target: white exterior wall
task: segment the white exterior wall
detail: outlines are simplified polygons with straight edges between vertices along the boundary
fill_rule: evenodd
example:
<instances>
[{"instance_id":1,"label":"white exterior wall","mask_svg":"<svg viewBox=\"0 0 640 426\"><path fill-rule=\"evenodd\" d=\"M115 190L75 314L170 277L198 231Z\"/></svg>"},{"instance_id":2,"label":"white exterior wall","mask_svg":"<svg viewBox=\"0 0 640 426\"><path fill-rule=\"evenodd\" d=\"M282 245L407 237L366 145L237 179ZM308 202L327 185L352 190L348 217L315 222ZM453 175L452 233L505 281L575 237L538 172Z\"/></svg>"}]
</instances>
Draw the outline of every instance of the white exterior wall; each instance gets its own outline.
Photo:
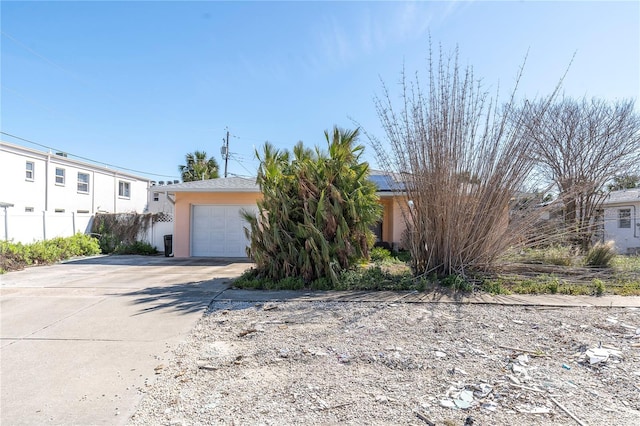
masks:
<instances>
[{"instance_id":1,"label":"white exterior wall","mask_svg":"<svg viewBox=\"0 0 640 426\"><path fill-rule=\"evenodd\" d=\"M624 254L637 252L640 253L640 201L637 202L613 205L606 205L604 208L604 241L614 240L618 253ZM621 209L630 209L631 213L630 228L620 228L619 213Z\"/></svg>"},{"instance_id":2,"label":"white exterior wall","mask_svg":"<svg viewBox=\"0 0 640 426\"><path fill-rule=\"evenodd\" d=\"M151 185L148 190L148 212L153 213L168 213L173 214L174 210L174 205L169 199L167 194L171 189L171 185ZM158 199L156 202L153 195L157 194Z\"/></svg>"},{"instance_id":3,"label":"white exterior wall","mask_svg":"<svg viewBox=\"0 0 640 426\"><path fill-rule=\"evenodd\" d=\"M149 180L126 173L56 155L2 142L0 146L0 201L14 204L11 211L25 213L25 208L32 207L35 212L62 210L66 213L77 212L86 213L107 212L146 212ZM89 192L85 193L78 191L78 172L89 174ZM26 161L32 161L35 167L33 182L26 179ZM123 197L118 194L120 181L129 183L130 193L129 197ZM63 184L56 182L56 169L63 169L65 174Z\"/></svg>"},{"instance_id":4,"label":"white exterior wall","mask_svg":"<svg viewBox=\"0 0 640 426\"><path fill-rule=\"evenodd\" d=\"M26 207L32 207L36 212L45 210L46 186L45 187L46 175L46 161L42 156L29 152L22 153L4 150L4 146L0 145L0 202L7 202L16 205L11 209L18 209L23 213ZM26 161L34 162L34 179L31 181L26 179Z\"/></svg>"},{"instance_id":5,"label":"white exterior wall","mask_svg":"<svg viewBox=\"0 0 640 426\"><path fill-rule=\"evenodd\" d=\"M8 234L9 239L26 243L85 231L86 226L73 221L86 214L89 218L97 212L115 213L134 212L142 213L147 212L149 180L123 172L57 155L3 142L0 142L0 202L14 204L6 209ZM89 174L89 192L78 191L78 172ZM0 209L0 235L6 240L4 209ZM119 196L119 185L121 181L129 184L129 197ZM26 179L26 161L34 163L33 180ZM56 182L56 169L64 169L64 183Z\"/></svg>"}]
</instances>

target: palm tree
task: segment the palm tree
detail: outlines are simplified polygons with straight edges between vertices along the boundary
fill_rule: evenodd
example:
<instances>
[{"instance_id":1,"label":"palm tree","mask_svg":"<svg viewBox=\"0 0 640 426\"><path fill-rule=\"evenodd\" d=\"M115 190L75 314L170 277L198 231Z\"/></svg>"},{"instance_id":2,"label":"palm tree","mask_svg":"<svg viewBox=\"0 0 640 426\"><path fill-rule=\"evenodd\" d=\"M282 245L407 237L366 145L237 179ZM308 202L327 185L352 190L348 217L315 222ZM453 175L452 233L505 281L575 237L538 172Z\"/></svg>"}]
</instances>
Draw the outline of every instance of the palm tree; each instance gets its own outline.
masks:
<instances>
[{"instance_id":1,"label":"palm tree","mask_svg":"<svg viewBox=\"0 0 640 426\"><path fill-rule=\"evenodd\" d=\"M207 155L205 151L196 151L195 152L186 154L185 159L187 165L178 165L183 182L187 182L199 180L219 178L219 167L217 162L213 157L207 158Z\"/></svg>"},{"instance_id":2,"label":"palm tree","mask_svg":"<svg viewBox=\"0 0 640 426\"><path fill-rule=\"evenodd\" d=\"M380 219L381 211L374 186L368 179L369 165L359 160L363 147L355 144L359 132L336 128L331 132L324 132L328 150L305 148L301 142L294 147L293 152L276 150L270 143L265 144L262 154L257 153L260 161L257 180L263 195L258 204L259 214L245 213L244 217L250 226L246 230L251 243L248 253L255 261L258 275L272 279L282 279L286 277L299 277L308 282L321 278L327 278L335 284L340 271L348 268L360 259L368 258L370 245L374 242L369 228Z\"/></svg>"}]
</instances>

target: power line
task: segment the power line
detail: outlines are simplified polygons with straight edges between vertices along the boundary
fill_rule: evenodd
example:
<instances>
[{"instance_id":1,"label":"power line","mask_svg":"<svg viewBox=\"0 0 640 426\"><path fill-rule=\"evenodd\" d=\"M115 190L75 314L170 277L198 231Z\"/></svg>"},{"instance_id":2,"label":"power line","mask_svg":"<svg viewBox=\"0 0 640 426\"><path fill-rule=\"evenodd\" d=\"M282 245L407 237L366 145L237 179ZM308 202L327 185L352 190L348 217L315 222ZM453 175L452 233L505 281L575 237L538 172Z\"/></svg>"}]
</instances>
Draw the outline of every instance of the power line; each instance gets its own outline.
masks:
<instances>
[{"instance_id":1,"label":"power line","mask_svg":"<svg viewBox=\"0 0 640 426\"><path fill-rule=\"evenodd\" d=\"M176 178L178 175L165 175L147 172L123 167L98 161L85 157L73 154L66 153L70 156L79 159L87 161L100 165L102 165L126 171L142 174L152 176L171 178ZM56 148L45 145L23 138L14 135L3 131L0 131L1 134L23 141L54 151L65 151Z\"/></svg>"},{"instance_id":2,"label":"power line","mask_svg":"<svg viewBox=\"0 0 640 426\"><path fill-rule=\"evenodd\" d=\"M241 162L236 158L235 158L233 154L231 154L231 159L232 159L241 166L244 170L248 172L250 176L257 174L254 171L253 173Z\"/></svg>"},{"instance_id":3,"label":"power line","mask_svg":"<svg viewBox=\"0 0 640 426\"><path fill-rule=\"evenodd\" d=\"M24 49L51 65L71 75L75 78L78 78L74 74L67 70L63 67L32 49L26 45L10 35L4 31L0 31L2 35L3 35Z\"/></svg>"},{"instance_id":4,"label":"power line","mask_svg":"<svg viewBox=\"0 0 640 426\"><path fill-rule=\"evenodd\" d=\"M48 58L36 51L7 33L4 31L0 31L0 33L9 39L16 44L50 65L62 71L70 76L75 80L81 83L86 87L95 89L95 85L92 84L85 80L81 78L75 73L69 70ZM120 101L113 96L109 93L105 93L102 95L113 100Z\"/></svg>"}]
</instances>

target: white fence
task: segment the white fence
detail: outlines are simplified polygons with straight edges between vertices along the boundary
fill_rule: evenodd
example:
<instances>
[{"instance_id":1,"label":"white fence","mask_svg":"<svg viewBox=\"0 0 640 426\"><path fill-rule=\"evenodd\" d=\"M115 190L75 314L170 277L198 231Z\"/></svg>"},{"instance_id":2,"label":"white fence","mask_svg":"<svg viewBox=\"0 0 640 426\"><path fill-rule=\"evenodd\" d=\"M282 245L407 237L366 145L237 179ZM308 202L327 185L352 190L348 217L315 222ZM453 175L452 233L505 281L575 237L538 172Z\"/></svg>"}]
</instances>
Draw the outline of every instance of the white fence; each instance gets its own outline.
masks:
<instances>
[{"instance_id":1,"label":"white fence","mask_svg":"<svg viewBox=\"0 0 640 426\"><path fill-rule=\"evenodd\" d=\"M164 235L173 235L173 221L159 221L157 222L153 222L151 227L144 233L138 238L142 241L145 241L152 245L160 252L164 252Z\"/></svg>"},{"instance_id":2,"label":"white fence","mask_svg":"<svg viewBox=\"0 0 640 426\"><path fill-rule=\"evenodd\" d=\"M78 233L90 233L93 221L93 215L89 214L40 212L41 213L12 213L8 208L5 215L4 209L0 209L0 240L6 240L26 244L58 237L68 237ZM140 240L149 243L160 251L164 251L164 235L173 235L173 221L169 216L161 221L153 222L151 227L146 232L139 236Z\"/></svg>"},{"instance_id":3,"label":"white fence","mask_svg":"<svg viewBox=\"0 0 640 426\"><path fill-rule=\"evenodd\" d=\"M0 239L16 242L27 243L59 237L67 237L79 232L84 233L90 232L91 225L93 216L91 214L43 212L39 213L13 213L9 210L6 212L0 209Z\"/></svg>"}]
</instances>

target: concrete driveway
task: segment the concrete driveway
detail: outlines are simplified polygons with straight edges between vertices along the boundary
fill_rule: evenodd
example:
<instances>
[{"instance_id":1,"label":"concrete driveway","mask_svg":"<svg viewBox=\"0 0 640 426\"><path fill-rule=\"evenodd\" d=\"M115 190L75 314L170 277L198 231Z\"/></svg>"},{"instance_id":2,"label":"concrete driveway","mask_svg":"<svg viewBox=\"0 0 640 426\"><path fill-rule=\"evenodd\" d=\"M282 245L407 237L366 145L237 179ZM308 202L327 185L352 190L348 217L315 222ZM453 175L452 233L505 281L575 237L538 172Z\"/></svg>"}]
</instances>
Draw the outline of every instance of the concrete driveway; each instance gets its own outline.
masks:
<instances>
[{"instance_id":1,"label":"concrete driveway","mask_svg":"<svg viewBox=\"0 0 640 426\"><path fill-rule=\"evenodd\" d=\"M5 425L32 424L124 424L134 412L147 387L153 382L156 368L160 369L178 343L183 340L212 300L228 287L229 279L236 277L252 265L240 259L182 259L135 256L105 256L34 268L0 275L0 356L1 378L0 424Z\"/></svg>"}]
</instances>

